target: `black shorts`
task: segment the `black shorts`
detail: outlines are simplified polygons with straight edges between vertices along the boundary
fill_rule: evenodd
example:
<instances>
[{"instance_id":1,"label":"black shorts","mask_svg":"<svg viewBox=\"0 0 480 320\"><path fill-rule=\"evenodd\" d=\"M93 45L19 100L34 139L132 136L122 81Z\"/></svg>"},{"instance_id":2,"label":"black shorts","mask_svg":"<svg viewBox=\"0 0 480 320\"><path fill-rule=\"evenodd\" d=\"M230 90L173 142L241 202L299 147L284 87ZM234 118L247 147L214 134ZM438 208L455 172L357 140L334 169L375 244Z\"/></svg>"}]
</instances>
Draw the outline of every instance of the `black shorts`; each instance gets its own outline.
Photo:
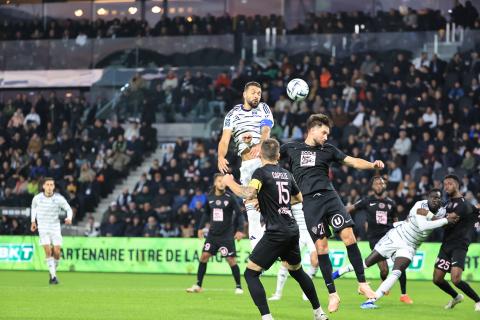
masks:
<instances>
[{"instance_id":1,"label":"black shorts","mask_svg":"<svg viewBox=\"0 0 480 320\"><path fill-rule=\"evenodd\" d=\"M468 248L461 246L462 247L457 246L453 246L446 244L442 244L437 257L435 265L435 268L446 272L450 272L452 267L458 267L464 270L466 257Z\"/></svg>"},{"instance_id":2,"label":"black shorts","mask_svg":"<svg viewBox=\"0 0 480 320\"><path fill-rule=\"evenodd\" d=\"M208 236L205 241L203 249L203 252L207 252L215 256L218 250L223 257L236 257L236 251L235 242L233 236L229 237Z\"/></svg>"},{"instance_id":3,"label":"black shorts","mask_svg":"<svg viewBox=\"0 0 480 320\"><path fill-rule=\"evenodd\" d=\"M291 265L298 265L301 261L301 255L299 245L299 234L288 236L281 236L265 233L253 250L249 257L250 260L261 267L265 270L269 269L278 258L286 262Z\"/></svg>"},{"instance_id":4,"label":"black shorts","mask_svg":"<svg viewBox=\"0 0 480 320\"><path fill-rule=\"evenodd\" d=\"M329 237L332 235L330 231L329 226L333 228L334 232L337 233L345 228L354 226L353 220L349 213L347 213L345 207L336 191L332 190L323 190L323 191L303 197L303 208L307 227L313 242L324 237Z\"/></svg>"}]
</instances>

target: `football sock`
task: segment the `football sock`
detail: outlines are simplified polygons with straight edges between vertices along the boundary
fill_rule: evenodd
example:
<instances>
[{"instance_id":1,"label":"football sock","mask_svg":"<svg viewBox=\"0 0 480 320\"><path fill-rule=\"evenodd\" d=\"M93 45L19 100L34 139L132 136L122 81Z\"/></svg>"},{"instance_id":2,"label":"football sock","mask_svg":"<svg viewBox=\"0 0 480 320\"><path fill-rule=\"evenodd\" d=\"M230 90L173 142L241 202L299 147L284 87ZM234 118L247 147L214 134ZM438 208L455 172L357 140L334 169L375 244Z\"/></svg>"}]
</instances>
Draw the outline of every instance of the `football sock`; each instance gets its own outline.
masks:
<instances>
[{"instance_id":1,"label":"football sock","mask_svg":"<svg viewBox=\"0 0 480 320\"><path fill-rule=\"evenodd\" d=\"M407 293L406 284L407 282L406 273L407 272L403 271L399 279L399 281L401 289L401 294L405 295Z\"/></svg>"},{"instance_id":2,"label":"football sock","mask_svg":"<svg viewBox=\"0 0 480 320\"><path fill-rule=\"evenodd\" d=\"M46 259L46 261L50 274L50 275L52 279L56 277L56 273L55 262L53 257L50 257Z\"/></svg>"},{"instance_id":3,"label":"football sock","mask_svg":"<svg viewBox=\"0 0 480 320\"><path fill-rule=\"evenodd\" d=\"M310 278L313 278L316 273L318 269L318 267L310 266L310 269L309 267L308 273L307 273Z\"/></svg>"},{"instance_id":4,"label":"football sock","mask_svg":"<svg viewBox=\"0 0 480 320\"><path fill-rule=\"evenodd\" d=\"M274 292L278 295L281 295L286 282L288 277L288 269L283 265L281 265L278 272L277 277L277 281L276 292Z\"/></svg>"},{"instance_id":5,"label":"football sock","mask_svg":"<svg viewBox=\"0 0 480 320\"><path fill-rule=\"evenodd\" d=\"M236 285L237 288L241 288L241 283L240 270L238 265L237 264L231 267L232 273L233 276L235 281Z\"/></svg>"},{"instance_id":6,"label":"football sock","mask_svg":"<svg viewBox=\"0 0 480 320\"><path fill-rule=\"evenodd\" d=\"M348 273L354 271L353 266L350 264L345 266L338 269L338 271L340 276L346 273Z\"/></svg>"},{"instance_id":7,"label":"football sock","mask_svg":"<svg viewBox=\"0 0 480 320\"><path fill-rule=\"evenodd\" d=\"M450 295L452 298L456 298L458 294L451 286L448 282L443 279L442 279L438 281L434 281L435 285L436 285L442 290L446 293Z\"/></svg>"},{"instance_id":8,"label":"football sock","mask_svg":"<svg viewBox=\"0 0 480 320\"><path fill-rule=\"evenodd\" d=\"M261 273L262 272L252 270L247 267L244 273L245 279L247 283L250 294L255 304L258 308L262 316L270 314L265 291L263 286L259 278Z\"/></svg>"},{"instance_id":9,"label":"football sock","mask_svg":"<svg viewBox=\"0 0 480 320\"><path fill-rule=\"evenodd\" d=\"M335 293L336 291L335 285L332 276L332 265L328 254L329 253L325 254L318 255L318 261L320 269L329 293Z\"/></svg>"},{"instance_id":10,"label":"football sock","mask_svg":"<svg viewBox=\"0 0 480 320\"><path fill-rule=\"evenodd\" d=\"M58 269L59 261L59 259L54 259L55 269L56 271Z\"/></svg>"},{"instance_id":11,"label":"football sock","mask_svg":"<svg viewBox=\"0 0 480 320\"><path fill-rule=\"evenodd\" d=\"M320 305L316 291L312 280L305 272L301 266L300 269L296 270L289 270L290 275L298 282L302 289L305 294L308 298L311 303L313 309L316 309L320 307Z\"/></svg>"},{"instance_id":12,"label":"football sock","mask_svg":"<svg viewBox=\"0 0 480 320\"><path fill-rule=\"evenodd\" d=\"M376 297L376 300L380 299L384 294L385 292L390 291L390 290L401 275L402 272L399 270L392 270L392 271L389 275L385 281L383 281L375 293Z\"/></svg>"},{"instance_id":13,"label":"football sock","mask_svg":"<svg viewBox=\"0 0 480 320\"><path fill-rule=\"evenodd\" d=\"M253 249L260 240L262 237L264 232L261 226L260 217L261 217L260 213L256 210L254 205L250 203L249 203L245 205L245 207L247 212L248 224L249 237L252 249Z\"/></svg>"},{"instance_id":14,"label":"football sock","mask_svg":"<svg viewBox=\"0 0 480 320\"><path fill-rule=\"evenodd\" d=\"M457 285L456 283L456 287L463 291L463 292L475 302L480 302L480 298L478 295L471 287L468 283L462 280Z\"/></svg>"},{"instance_id":15,"label":"football sock","mask_svg":"<svg viewBox=\"0 0 480 320\"><path fill-rule=\"evenodd\" d=\"M366 282L364 271L364 263L362 259L360 251L358 247L357 242L346 247L349 260L353 267L357 278L357 281L360 283Z\"/></svg>"},{"instance_id":16,"label":"football sock","mask_svg":"<svg viewBox=\"0 0 480 320\"><path fill-rule=\"evenodd\" d=\"M203 279L206 272L207 267L207 263L199 262L198 270L197 275L197 285L200 287L202 287Z\"/></svg>"}]
</instances>

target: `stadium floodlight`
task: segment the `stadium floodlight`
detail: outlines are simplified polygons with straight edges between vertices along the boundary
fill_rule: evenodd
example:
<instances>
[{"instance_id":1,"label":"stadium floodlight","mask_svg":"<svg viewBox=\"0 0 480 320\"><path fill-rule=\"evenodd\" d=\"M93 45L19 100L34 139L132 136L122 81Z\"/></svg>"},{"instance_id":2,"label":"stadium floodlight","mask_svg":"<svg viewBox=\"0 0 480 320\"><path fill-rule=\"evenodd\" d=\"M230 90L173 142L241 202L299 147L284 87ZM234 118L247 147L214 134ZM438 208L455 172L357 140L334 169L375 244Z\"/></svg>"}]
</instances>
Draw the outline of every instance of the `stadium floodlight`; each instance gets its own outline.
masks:
<instances>
[{"instance_id":1,"label":"stadium floodlight","mask_svg":"<svg viewBox=\"0 0 480 320\"><path fill-rule=\"evenodd\" d=\"M151 8L152 13L153 13L157 14L161 12L161 8L159 6L155 6Z\"/></svg>"},{"instance_id":2,"label":"stadium floodlight","mask_svg":"<svg viewBox=\"0 0 480 320\"><path fill-rule=\"evenodd\" d=\"M107 10L104 8L100 8L97 10L97 14L101 16L106 15L108 15L108 10Z\"/></svg>"},{"instance_id":3,"label":"stadium floodlight","mask_svg":"<svg viewBox=\"0 0 480 320\"><path fill-rule=\"evenodd\" d=\"M131 15L134 15L137 11L138 9L135 7L130 7L129 6L128 11Z\"/></svg>"},{"instance_id":4,"label":"stadium floodlight","mask_svg":"<svg viewBox=\"0 0 480 320\"><path fill-rule=\"evenodd\" d=\"M77 9L74 11L74 15L77 17L79 17L83 16L84 13L82 9Z\"/></svg>"}]
</instances>

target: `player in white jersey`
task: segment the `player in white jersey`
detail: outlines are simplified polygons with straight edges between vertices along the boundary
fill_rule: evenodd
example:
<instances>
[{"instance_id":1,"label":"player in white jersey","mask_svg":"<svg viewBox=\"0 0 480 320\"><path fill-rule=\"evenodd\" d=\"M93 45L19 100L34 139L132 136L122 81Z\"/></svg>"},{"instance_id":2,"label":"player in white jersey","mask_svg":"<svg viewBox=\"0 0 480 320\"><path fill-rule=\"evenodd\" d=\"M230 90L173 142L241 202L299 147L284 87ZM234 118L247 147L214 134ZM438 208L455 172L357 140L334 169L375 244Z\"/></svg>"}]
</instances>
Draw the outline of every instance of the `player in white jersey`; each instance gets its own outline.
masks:
<instances>
[{"instance_id":1,"label":"player in white jersey","mask_svg":"<svg viewBox=\"0 0 480 320\"><path fill-rule=\"evenodd\" d=\"M448 214L445 218L445 209L441 207L441 191L438 189L432 189L428 194L427 200L417 201L409 213L409 215L405 221L395 223L395 227L387 232L385 236L380 239L369 256L364 260L364 267L367 268L376 264L381 261L391 258L394 263L391 274L383 281L375 293L375 298L369 299L361 305L361 309L373 309L378 307L374 303L391 289L400 276L402 272L407 269L415 255L417 249L426 239L431 233L433 229L458 221L458 216L454 214ZM346 273L353 271L353 267L349 265L334 272L333 278L337 278Z\"/></svg>"},{"instance_id":2,"label":"player in white jersey","mask_svg":"<svg viewBox=\"0 0 480 320\"><path fill-rule=\"evenodd\" d=\"M299 241L300 252L307 248L310 258L310 268L307 273L310 278L313 278L318 269L318 260L315 245L313 241L308 232L305 221L305 218L303 214L303 210L292 210L295 219L299 227L300 236ZM277 284L275 293L267 300L273 301L280 300L282 295L285 284L288 277L288 270L286 266L282 263L277 274ZM303 292L303 300L307 301L308 300L307 296Z\"/></svg>"},{"instance_id":3,"label":"player in white jersey","mask_svg":"<svg viewBox=\"0 0 480 320\"><path fill-rule=\"evenodd\" d=\"M226 157L230 140L233 137L237 154L241 157L242 161L240 169L240 180L243 185L248 185L255 170L261 166L261 162L259 156L261 142L270 137L270 132L273 125L273 116L267 103L260 102L261 98L261 85L256 82L248 82L245 86L243 93L243 103L234 107L225 117L222 136L218 146L218 167L219 171L225 174L230 172L229 163ZM261 214L255 209L254 202L246 202L245 205L247 212L249 227L249 238L253 249L264 233L260 221Z\"/></svg>"},{"instance_id":4,"label":"player in white jersey","mask_svg":"<svg viewBox=\"0 0 480 320\"><path fill-rule=\"evenodd\" d=\"M59 216L62 212L66 212L67 216L65 220L65 224L71 224L73 215L72 209L64 197L58 193L54 193L55 185L53 178L45 178L43 184L43 192L35 196L32 201L31 210L31 231L35 232L38 228L40 243L44 248L46 257L46 261L50 275L49 284L58 284L56 272L59 262L61 251L62 240Z\"/></svg>"}]
</instances>

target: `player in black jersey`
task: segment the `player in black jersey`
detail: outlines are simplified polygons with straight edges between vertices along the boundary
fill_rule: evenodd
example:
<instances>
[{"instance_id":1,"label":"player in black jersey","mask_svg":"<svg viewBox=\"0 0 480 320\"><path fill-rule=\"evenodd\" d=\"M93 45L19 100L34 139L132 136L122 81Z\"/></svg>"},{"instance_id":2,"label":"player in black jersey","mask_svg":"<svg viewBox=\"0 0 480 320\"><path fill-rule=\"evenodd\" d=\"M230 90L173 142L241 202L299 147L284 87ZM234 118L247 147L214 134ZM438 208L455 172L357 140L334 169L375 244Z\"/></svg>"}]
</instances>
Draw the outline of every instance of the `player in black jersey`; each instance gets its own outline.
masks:
<instances>
[{"instance_id":1,"label":"player in black jersey","mask_svg":"<svg viewBox=\"0 0 480 320\"><path fill-rule=\"evenodd\" d=\"M329 225L338 234L346 246L348 257L355 270L359 286L359 292L363 294L368 298L373 298L375 294L366 281L364 273L363 260L354 235L352 227L354 223L350 215L346 211L344 206L329 178L329 169L332 162L341 163L357 169L365 170L384 169L384 163L378 160L371 162L358 158L348 156L334 146L326 142L332 125L331 119L322 114L316 114L309 117L307 121L307 137L305 142L293 142L283 145L281 149L281 158L288 161L294 177L303 195L303 206L307 228L317 248L319 266L329 292L329 304L328 308L330 312L335 312L338 308L340 301L332 277L332 265L328 253L328 243L327 239L330 235Z\"/></svg>"},{"instance_id":2,"label":"player in black jersey","mask_svg":"<svg viewBox=\"0 0 480 320\"><path fill-rule=\"evenodd\" d=\"M435 266L433 278L434 283L441 289L452 297L444 309L450 309L463 300L463 295L457 293L444 278L447 272L451 272L451 280L457 288L461 290L475 302L475 311L480 312L480 298L476 292L472 289L468 283L462 280L462 273L464 269L466 255L473 236L474 226L478 216L478 209L465 200L459 190L460 180L456 175L447 175L443 181L445 191L448 195L448 202L446 206L446 212L449 213L453 212L459 216L459 220L456 224L447 226L445 229L444 235Z\"/></svg>"},{"instance_id":3,"label":"player in black jersey","mask_svg":"<svg viewBox=\"0 0 480 320\"><path fill-rule=\"evenodd\" d=\"M374 194L361 199L352 205L347 206L346 209L348 213L358 210L364 210L367 214L367 236L371 250L373 250L378 241L393 227L393 223L398 221L396 210L396 205L395 201L385 195L386 188L386 184L384 180L381 176L374 176L371 181L371 188ZM399 279L401 290L401 294L400 301L407 304L412 304L413 302L406 292L406 275L403 271ZM387 278L389 271L387 262L384 260L377 263L380 270L380 276L383 282Z\"/></svg>"},{"instance_id":4,"label":"player in black jersey","mask_svg":"<svg viewBox=\"0 0 480 320\"><path fill-rule=\"evenodd\" d=\"M255 170L248 186L241 186L235 182L232 175L225 175L224 180L225 184L238 196L251 200L257 198L261 213L265 221L265 233L251 253L244 275L251 295L262 316L262 320L273 319L270 313L264 288L259 278L262 271L268 269L279 257L285 262L290 274L300 285L312 305L315 320L324 320L328 319L320 306L315 288L312 281L302 268L299 244L299 228L292 214L291 204L301 203L302 196L290 172L278 166L279 152L279 143L273 139L266 139L261 146L261 155L262 167Z\"/></svg>"},{"instance_id":5,"label":"player in black jersey","mask_svg":"<svg viewBox=\"0 0 480 320\"><path fill-rule=\"evenodd\" d=\"M204 245L202 254L200 258L197 276L197 283L187 290L187 292L201 292L203 279L206 272L207 264L210 257L220 251L221 255L225 257L231 269L236 285L235 294L243 294L240 277L240 270L237 264L236 259L235 239L239 240L243 238L243 231L244 218L235 199L230 194L226 193L226 188L223 182L223 174L216 174L214 177L214 186L211 193L208 196L205 212L201 219L199 226L198 237L203 240L203 228L206 222L210 223L209 231Z\"/></svg>"}]
</instances>

